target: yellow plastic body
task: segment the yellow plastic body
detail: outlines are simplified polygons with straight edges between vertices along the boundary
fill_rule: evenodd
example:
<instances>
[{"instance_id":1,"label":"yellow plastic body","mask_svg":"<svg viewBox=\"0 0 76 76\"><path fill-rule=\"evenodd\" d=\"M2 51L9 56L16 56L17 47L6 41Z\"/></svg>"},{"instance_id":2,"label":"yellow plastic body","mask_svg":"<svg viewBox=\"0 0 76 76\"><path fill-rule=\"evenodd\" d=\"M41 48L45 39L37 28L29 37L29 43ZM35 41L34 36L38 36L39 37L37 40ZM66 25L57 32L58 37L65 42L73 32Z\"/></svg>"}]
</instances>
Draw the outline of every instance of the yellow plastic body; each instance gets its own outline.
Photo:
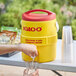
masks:
<instances>
[{"instance_id":1,"label":"yellow plastic body","mask_svg":"<svg viewBox=\"0 0 76 76\"><path fill-rule=\"evenodd\" d=\"M34 21L36 22L32 21L26 21L22 20L22 26L21 39L21 43L31 44L35 44L37 47L37 48L39 55L35 58L35 62L36 61L40 63L52 61L56 58L56 51L57 37L57 32L56 23L56 19L48 21ZM32 61L32 58L31 57L26 55L27 54L22 53L22 57L24 61Z\"/></svg>"}]
</instances>

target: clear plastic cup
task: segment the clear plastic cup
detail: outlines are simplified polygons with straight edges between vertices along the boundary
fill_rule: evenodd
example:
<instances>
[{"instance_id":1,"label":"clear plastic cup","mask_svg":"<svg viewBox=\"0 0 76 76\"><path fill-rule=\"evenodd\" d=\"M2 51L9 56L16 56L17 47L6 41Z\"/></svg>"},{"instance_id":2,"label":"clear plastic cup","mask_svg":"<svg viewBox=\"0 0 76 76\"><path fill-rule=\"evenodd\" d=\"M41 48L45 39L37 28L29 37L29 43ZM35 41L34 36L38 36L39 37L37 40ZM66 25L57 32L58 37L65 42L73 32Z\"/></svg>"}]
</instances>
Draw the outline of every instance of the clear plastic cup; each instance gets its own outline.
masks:
<instances>
[{"instance_id":1,"label":"clear plastic cup","mask_svg":"<svg viewBox=\"0 0 76 76\"><path fill-rule=\"evenodd\" d=\"M38 68L38 63L36 62L31 63L33 62L26 62L26 70L25 68L23 76L31 76Z\"/></svg>"},{"instance_id":2,"label":"clear plastic cup","mask_svg":"<svg viewBox=\"0 0 76 76\"><path fill-rule=\"evenodd\" d=\"M31 76L33 72L34 73L38 68L38 63L36 62L34 62L35 56L30 58L34 59L30 62L25 62L26 64L26 70L25 68L23 76Z\"/></svg>"},{"instance_id":3,"label":"clear plastic cup","mask_svg":"<svg viewBox=\"0 0 76 76\"><path fill-rule=\"evenodd\" d=\"M68 62L73 62L73 41L72 34L72 30L71 26L65 26L63 27L62 36L62 61L65 62L70 63Z\"/></svg>"}]
</instances>

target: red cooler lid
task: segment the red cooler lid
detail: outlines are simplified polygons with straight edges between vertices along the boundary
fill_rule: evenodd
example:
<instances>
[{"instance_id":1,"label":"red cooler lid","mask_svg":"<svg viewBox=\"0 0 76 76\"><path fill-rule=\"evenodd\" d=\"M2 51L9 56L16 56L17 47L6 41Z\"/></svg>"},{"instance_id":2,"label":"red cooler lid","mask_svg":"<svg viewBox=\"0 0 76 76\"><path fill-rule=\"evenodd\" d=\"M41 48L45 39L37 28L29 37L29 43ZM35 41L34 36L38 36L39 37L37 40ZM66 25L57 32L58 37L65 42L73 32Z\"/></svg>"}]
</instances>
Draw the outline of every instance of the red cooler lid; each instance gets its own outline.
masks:
<instances>
[{"instance_id":1,"label":"red cooler lid","mask_svg":"<svg viewBox=\"0 0 76 76\"><path fill-rule=\"evenodd\" d=\"M47 10L41 9L33 9L35 10L31 10L26 12L22 14L22 19L28 21L47 21L51 20L56 19L56 14ZM44 14L32 13L33 12L46 12L46 14Z\"/></svg>"}]
</instances>

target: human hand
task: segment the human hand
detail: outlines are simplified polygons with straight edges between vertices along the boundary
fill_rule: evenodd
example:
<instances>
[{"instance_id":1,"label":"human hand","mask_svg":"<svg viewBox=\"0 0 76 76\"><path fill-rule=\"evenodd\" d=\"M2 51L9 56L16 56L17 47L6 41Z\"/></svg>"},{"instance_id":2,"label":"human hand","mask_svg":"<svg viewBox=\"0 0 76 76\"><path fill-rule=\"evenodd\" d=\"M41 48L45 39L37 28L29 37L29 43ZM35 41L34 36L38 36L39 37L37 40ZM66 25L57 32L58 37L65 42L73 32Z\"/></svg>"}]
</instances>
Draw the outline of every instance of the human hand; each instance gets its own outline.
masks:
<instances>
[{"instance_id":1,"label":"human hand","mask_svg":"<svg viewBox=\"0 0 76 76\"><path fill-rule=\"evenodd\" d=\"M18 46L18 50L19 50L25 53L26 55L31 56L37 56L38 55L37 48L35 45L31 44L19 44Z\"/></svg>"},{"instance_id":2,"label":"human hand","mask_svg":"<svg viewBox=\"0 0 76 76\"><path fill-rule=\"evenodd\" d=\"M35 72L28 75L27 74L27 72L25 68L23 75L23 76L39 76L39 71L37 69Z\"/></svg>"}]
</instances>

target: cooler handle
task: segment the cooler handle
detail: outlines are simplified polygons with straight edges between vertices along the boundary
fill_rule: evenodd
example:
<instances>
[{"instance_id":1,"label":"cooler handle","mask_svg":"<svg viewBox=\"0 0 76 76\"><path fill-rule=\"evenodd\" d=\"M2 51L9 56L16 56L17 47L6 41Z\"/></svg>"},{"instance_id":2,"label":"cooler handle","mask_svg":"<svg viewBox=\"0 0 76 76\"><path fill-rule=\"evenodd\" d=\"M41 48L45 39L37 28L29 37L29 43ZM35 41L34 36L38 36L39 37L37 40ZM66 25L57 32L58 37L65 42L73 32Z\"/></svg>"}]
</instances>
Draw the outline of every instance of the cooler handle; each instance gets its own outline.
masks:
<instances>
[{"instance_id":1,"label":"cooler handle","mask_svg":"<svg viewBox=\"0 0 76 76\"><path fill-rule=\"evenodd\" d=\"M31 10L24 13L29 14L32 12L38 12L36 11L40 12L44 12L48 13L48 15L52 14L53 13L47 10L41 9L33 9L35 10Z\"/></svg>"},{"instance_id":2,"label":"cooler handle","mask_svg":"<svg viewBox=\"0 0 76 76\"><path fill-rule=\"evenodd\" d=\"M57 33L59 30L59 25L57 21L56 22Z\"/></svg>"}]
</instances>

